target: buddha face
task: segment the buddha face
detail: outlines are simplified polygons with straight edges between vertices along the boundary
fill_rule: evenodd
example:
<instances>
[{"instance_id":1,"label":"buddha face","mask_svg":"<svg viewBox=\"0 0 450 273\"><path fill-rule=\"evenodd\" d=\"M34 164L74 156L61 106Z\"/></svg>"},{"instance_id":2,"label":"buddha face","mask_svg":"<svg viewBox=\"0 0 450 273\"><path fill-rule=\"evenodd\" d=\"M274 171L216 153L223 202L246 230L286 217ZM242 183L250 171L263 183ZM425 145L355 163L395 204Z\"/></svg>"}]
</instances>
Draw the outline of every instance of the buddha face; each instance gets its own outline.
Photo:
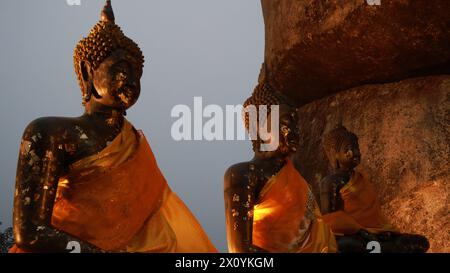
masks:
<instances>
[{"instance_id":1,"label":"buddha face","mask_svg":"<svg viewBox=\"0 0 450 273\"><path fill-rule=\"evenodd\" d=\"M337 152L336 158L340 169L346 169L350 170L355 168L356 166L360 164L361 158L361 154L359 148L358 140L354 137L349 138L345 139Z\"/></svg>"},{"instance_id":2,"label":"buddha face","mask_svg":"<svg viewBox=\"0 0 450 273\"><path fill-rule=\"evenodd\" d=\"M270 133L279 133L278 140L278 147L275 152L277 154L283 156L288 156L293 153L297 151L299 147L300 135L300 131L298 125L299 121L298 116L297 109L286 105L280 105L279 110L279 131L273 130L275 131ZM270 120L272 116L268 115L269 124L271 124ZM275 139L275 137L271 137L271 139Z\"/></svg>"},{"instance_id":3,"label":"buddha face","mask_svg":"<svg viewBox=\"0 0 450 273\"><path fill-rule=\"evenodd\" d=\"M300 138L300 132L298 124L299 123L298 114L295 108L287 107L281 107L280 116L280 148L283 153L288 154L294 153L298 150L299 146Z\"/></svg>"},{"instance_id":4,"label":"buddha face","mask_svg":"<svg viewBox=\"0 0 450 273\"><path fill-rule=\"evenodd\" d=\"M94 89L91 99L95 100L101 104L107 106L114 108L127 109L134 105L138 99L140 94L140 79L142 75L142 69L138 61L130 54L125 50L121 49L115 51L100 64L98 68L88 74Z\"/></svg>"}]
</instances>

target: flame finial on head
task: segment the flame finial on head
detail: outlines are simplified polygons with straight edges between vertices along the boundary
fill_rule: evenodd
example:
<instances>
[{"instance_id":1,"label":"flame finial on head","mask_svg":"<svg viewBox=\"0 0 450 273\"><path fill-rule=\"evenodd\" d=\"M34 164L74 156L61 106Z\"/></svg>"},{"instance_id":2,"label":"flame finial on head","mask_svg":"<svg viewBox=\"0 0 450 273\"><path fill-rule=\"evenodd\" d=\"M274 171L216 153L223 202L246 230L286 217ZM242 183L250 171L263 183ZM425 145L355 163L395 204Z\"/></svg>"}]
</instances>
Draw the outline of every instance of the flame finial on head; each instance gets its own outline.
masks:
<instances>
[{"instance_id":1,"label":"flame finial on head","mask_svg":"<svg viewBox=\"0 0 450 273\"><path fill-rule=\"evenodd\" d=\"M111 1L109 0L107 0L101 14L101 21L106 22L114 22L115 20L115 18L111 3Z\"/></svg>"}]
</instances>

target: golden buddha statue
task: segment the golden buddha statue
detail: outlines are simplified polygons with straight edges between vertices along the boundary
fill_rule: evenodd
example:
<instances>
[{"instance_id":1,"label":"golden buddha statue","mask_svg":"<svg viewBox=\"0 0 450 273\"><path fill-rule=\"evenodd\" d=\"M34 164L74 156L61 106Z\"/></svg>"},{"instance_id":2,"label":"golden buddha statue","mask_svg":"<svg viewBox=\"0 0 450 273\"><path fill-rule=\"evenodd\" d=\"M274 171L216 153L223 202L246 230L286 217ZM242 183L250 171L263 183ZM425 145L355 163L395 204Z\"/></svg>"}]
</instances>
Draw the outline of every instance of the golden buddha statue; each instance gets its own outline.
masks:
<instances>
[{"instance_id":1,"label":"golden buddha statue","mask_svg":"<svg viewBox=\"0 0 450 273\"><path fill-rule=\"evenodd\" d=\"M295 168L289 157L299 148L299 134L297 109L281 94L272 90L266 80L262 79L251 96L245 103L244 108L253 105L257 108L262 105L268 106L266 124L272 119L270 109L272 105L279 105L279 130L271 130L272 136L268 142L263 140L258 133L258 139L253 140L254 158L248 162L244 162L233 165L226 171L224 181L224 194L227 235L229 252L275 252L293 253L302 252L336 252L336 244L334 236L321 218L321 214L315 200L314 196L305 180ZM265 151L260 148L262 144L270 145L270 140L279 138L278 148L272 151ZM245 125L247 130L254 125L248 114L245 114ZM256 120L260 120L259 113Z\"/></svg>"},{"instance_id":2,"label":"golden buddha statue","mask_svg":"<svg viewBox=\"0 0 450 273\"><path fill-rule=\"evenodd\" d=\"M340 125L323 136L322 145L332 167L332 173L320 180L320 191L321 209L324 221L330 226L336 236L340 252L366 252L368 242L373 241L380 243L381 252L426 252L429 247L428 239L420 235L402 234L384 217L381 211L381 207L373 184L362 174L354 169L360 164L361 156L357 136Z\"/></svg>"},{"instance_id":3,"label":"golden buddha statue","mask_svg":"<svg viewBox=\"0 0 450 273\"><path fill-rule=\"evenodd\" d=\"M82 116L75 118L51 117L40 118L30 123L23 134L18 163L14 207L14 233L16 244L10 251L14 253L29 252L68 252L67 245L74 241L79 243L81 252L217 252L194 216L168 185L158 166L149 144L141 131L136 130L130 122L125 119L125 111L136 102L140 94L140 80L143 70L144 57L137 44L125 36L115 21L110 1L106 1L100 22L94 26L87 38L81 40L75 48L74 59L75 70L81 87L85 112Z\"/></svg>"}]
</instances>

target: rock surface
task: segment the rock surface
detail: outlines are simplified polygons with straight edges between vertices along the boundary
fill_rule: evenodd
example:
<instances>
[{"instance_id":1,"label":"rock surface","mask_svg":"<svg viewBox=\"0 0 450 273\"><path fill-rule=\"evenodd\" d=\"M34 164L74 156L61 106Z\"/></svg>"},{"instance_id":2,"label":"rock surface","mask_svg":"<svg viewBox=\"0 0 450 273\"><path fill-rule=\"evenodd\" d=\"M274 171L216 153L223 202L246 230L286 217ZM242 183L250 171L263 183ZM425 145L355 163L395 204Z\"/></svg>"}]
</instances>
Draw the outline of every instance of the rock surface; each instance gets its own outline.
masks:
<instances>
[{"instance_id":1,"label":"rock surface","mask_svg":"<svg viewBox=\"0 0 450 273\"><path fill-rule=\"evenodd\" d=\"M300 127L302 131L301 147L294 160L298 169L317 193L317 182L328 173L328 164L320 144L323 133L331 129L338 123L341 115L344 126L358 135L363 160L357 169L367 176L376 186L386 216L403 232L423 234L429 238L431 245L430 252L450 252L450 75L443 75L409 79L394 83L361 86L308 104L300 109Z\"/></svg>"},{"instance_id":2,"label":"rock surface","mask_svg":"<svg viewBox=\"0 0 450 273\"><path fill-rule=\"evenodd\" d=\"M450 73L450 0L381 0L381 5L370 5L364 0L329 0L325 1L309 0L262 0L266 34L266 45L265 60L273 87L291 96L300 104L305 104L334 93L369 83L383 83L396 81L412 77Z\"/></svg>"}]
</instances>

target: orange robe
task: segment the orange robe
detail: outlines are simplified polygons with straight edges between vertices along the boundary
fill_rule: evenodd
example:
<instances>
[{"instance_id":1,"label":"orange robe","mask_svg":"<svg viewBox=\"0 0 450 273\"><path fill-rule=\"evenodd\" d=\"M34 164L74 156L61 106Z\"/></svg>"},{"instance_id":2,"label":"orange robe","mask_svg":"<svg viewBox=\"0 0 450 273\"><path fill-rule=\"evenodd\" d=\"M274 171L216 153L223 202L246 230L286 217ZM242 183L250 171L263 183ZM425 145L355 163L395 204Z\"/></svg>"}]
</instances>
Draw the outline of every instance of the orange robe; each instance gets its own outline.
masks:
<instances>
[{"instance_id":1,"label":"orange robe","mask_svg":"<svg viewBox=\"0 0 450 273\"><path fill-rule=\"evenodd\" d=\"M260 194L258 202L254 207L252 244L271 252L279 252L286 253L290 252L313 253L317 253L336 252L337 248L334 236L329 228L324 222L316 202L314 196L305 180L295 168L292 162L288 160L285 166L273 177L266 184Z\"/></svg>"},{"instance_id":2,"label":"orange robe","mask_svg":"<svg viewBox=\"0 0 450 273\"><path fill-rule=\"evenodd\" d=\"M172 192L158 166L151 149L142 132L136 131L129 122L125 121L122 131L106 148L97 154L85 158L71 165L68 175L60 179L52 216L52 226L107 251L120 252L216 252L215 248L198 222L195 217L176 194ZM13 247L9 252L22 252L18 247Z\"/></svg>"},{"instance_id":3,"label":"orange robe","mask_svg":"<svg viewBox=\"0 0 450 273\"><path fill-rule=\"evenodd\" d=\"M397 231L385 218L381 212L381 207L378 201L374 186L362 175L358 172L354 172L350 180L340 191L341 196L344 203L344 209L324 215L323 218L325 222L329 225L335 234L339 235L356 233L359 229L365 229L373 233L377 233L385 231Z\"/></svg>"}]
</instances>

